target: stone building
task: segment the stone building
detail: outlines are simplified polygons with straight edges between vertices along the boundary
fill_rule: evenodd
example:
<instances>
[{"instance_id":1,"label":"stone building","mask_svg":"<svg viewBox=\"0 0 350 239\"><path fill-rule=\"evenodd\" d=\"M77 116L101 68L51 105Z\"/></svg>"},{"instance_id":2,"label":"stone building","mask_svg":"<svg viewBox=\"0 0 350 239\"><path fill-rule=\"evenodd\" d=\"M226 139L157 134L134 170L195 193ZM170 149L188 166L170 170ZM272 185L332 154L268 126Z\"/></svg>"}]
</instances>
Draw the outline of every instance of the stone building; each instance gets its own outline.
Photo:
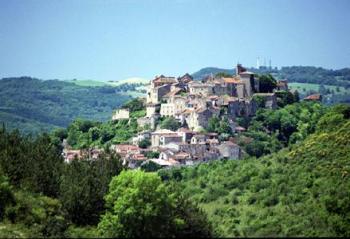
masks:
<instances>
[{"instance_id":1,"label":"stone building","mask_svg":"<svg viewBox=\"0 0 350 239\"><path fill-rule=\"evenodd\" d=\"M277 90L282 91L287 91L288 89L288 81L286 80L278 80L277 83Z\"/></svg>"},{"instance_id":2,"label":"stone building","mask_svg":"<svg viewBox=\"0 0 350 239\"><path fill-rule=\"evenodd\" d=\"M220 109L211 107L212 108L200 108L193 111L186 117L186 122L189 128L190 129L194 131L199 131L207 127L209 119L215 115L216 116L220 115L219 114L219 110Z\"/></svg>"},{"instance_id":3,"label":"stone building","mask_svg":"<svg viewBox=\"0 0 350 239\"><path fill-rule=\"evenodd\" d=\"M255 93L254 96L262 97L265 101L265 108L272 109L276 109L277 107L277 98L275 93Z\"/></svg>"},{"instance_id":4,"label":"stone building","mask_svg":"<svg viewBox=\"0 0 350 239\"><path fill-rule=\"evenodd\" d=\"M195 81L188 83L189 89L189 93L192 94L199 94L204 96L208 96L213 94L213 85L208 83L206 84L199 82L193 82Z\"/></svg>"},{"instance_id":5,"label":"stone building","mask_svg":"<svg viewBox=\"0 0 350 239\"><path fill-rule=\"evenodd\" d=\"M151 143L152 147L157 147L164 144L165 142L168 143L169 143L169 140L171 140L171 137L175 137L178 136L178 133L175 132L167 129L162 129L155 131L151 133ZM165 138L162 136L167 136L165 140ZM169 138L167 138L168 137L169 135ZM161 140L162 137L162 142Z\"/></svg>"},{"instance_id":6,"label":"stone building","mask_svg":"<svg viewBox=\"0 0 350 239\"><path fill-rule=\"evenodd\" d=\"M112 120L127 119L129 119L130 115L129 117L129 109L118 109L112 116Z\"/></svg>"},{"instance_id":7,"label":"stone building","mask_svg":"<svg viewBox=\"0 0 350 239\"><path fill-rule=\"evenodd\" d=\"M229 141L224 141L226 142L222 142L217 146L215 147L219 150L220 154L220 158L235 159L239 159L241 154L241 150L239 146L238 145L233 143Z\"/></svg>"}]
</instances>

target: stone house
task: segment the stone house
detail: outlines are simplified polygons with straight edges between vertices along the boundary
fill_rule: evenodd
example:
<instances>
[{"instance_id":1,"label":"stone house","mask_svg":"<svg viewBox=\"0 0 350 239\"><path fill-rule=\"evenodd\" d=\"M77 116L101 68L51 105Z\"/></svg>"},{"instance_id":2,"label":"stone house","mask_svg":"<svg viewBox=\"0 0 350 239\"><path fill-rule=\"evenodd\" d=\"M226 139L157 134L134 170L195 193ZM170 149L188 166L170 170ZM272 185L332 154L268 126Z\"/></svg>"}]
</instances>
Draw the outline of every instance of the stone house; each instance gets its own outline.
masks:
<instances>
[{"instance_id":1,"label":"stone house","mask_svg":"<svg viewBox=\"0 0 350 239\"><path fill-rule=\"evenodd\" d=\"M125 165L127 164L129 168L133 168L132 169L139 167L142 163L146 161L147 159L143 154L139 153L134 153L136 154L127 154L125 158L124 156L123 164Z\"/></svg>"},{"instance_id":2,"label":"stone house","mask_svg":"<svg viewBox=\"0 0 350 239\"><path fill-rule=\"evenodd\" d=\"M225 141L223 142L222 143L215 147L219 150L220 154L220 158L235 159L239 159L241 154L241 150L239 146L238 145L233 143L229 141Z\"/></svg>"},{"instance_id":3,"label":"stone house","mask_svg":"<svg viewBox=\"0 0 350 239\"><path fill-rule=\"evenodd\" d=\"M191 144L206 144L206 142L207 138L205 134L198 134L194 135L191 139Z\"/></svg>"},{"instance_id":4,"label":"stone house","mask_svg":"<svg viewBox=\"0 0 350 239\"><path fill-rule=\"evenodd\" d=\"M157 104L161 102L163 96L170 92L171 88L171 86L170 84L166 84L156 87L150 87L148 90L147 94L146 103L150 103Z\"/></svg>"},{"instance_id":5,"label":"stone house","mask_svg":"<svg viewBox=\"0 0 350 239\"><path fill-rule=\"evenodd\" d=\"M128 154L135 154L140 153L140 148L138 146L125 144L120 144L118 145L113 145L111 146L111 150L113 150L117 153L121 155L121 157L125 157Z\"/></svg>"},{"instance_id":6,"label":"stone house","mask_svg":"<svg viewBox=\"0 0 350 239\"><path fill-rule=\"evenodd\" d=\"M172 103L162 103L161 106L160 111L160 115L163 116L175 116L175 105Z\"/></svg>"},{"instance_id":7,"label":"stone house","mask_svg":"<svg viewBox=\"0 0 350 239\"><path fill-rule=\"evenodd\" d=\"M182 136L182 142L190 143L188 142L190 142L192 137L194 136L192 135L196 135L194 134L196 133L186 128L181 128L177 130L178 135Z\"/></svg>"},{"instance_id":8,"label":"stone house","mask_svg":"<svg viewBox=\"0 0 350 239\"><path fill-rule=\"evenodd\" d=\"M194 131L199 131L202 129L207 128L209 119L215 115L218 116L220 111L219 108L215 108L211 107L213 108L200 108L195 110L190 113L186 119L186 122L189 128L190 129Z\"/></svg>"},{"instance_id":9,"label":"stone house","mask_svg":"<svg viewBox=\"0 0 350 239\"><path fill-rule=\"evenodd\" d=\"M156 76L154 80L151 81L151 88L154 88L165 85L170 85L174 83L177 83L177 79L176 81L175 77L169 77L162 75L158 76Z\"/></svg>"},{"instance_id":10,"label":"stone house","mask_svg":"<svg viewBox=\"0 0 350 239\"><path fill-rule=\"evenodd\" d=\"M175 132L167 129L161 129L151 133L151 143L152 147L157 147L161 145L164 145L164 143L170 143L173 137L176 142L177 142L177 139L174 138L179 137L178 133ZM180 135L181 139L183 138ZM162 141L161 142L161 137L162 137ZM165 137L162 136L167 136Z\"/></svg>"},{"instance_id":11,"label":"stone house","mask_svg":"<svg viewBox=\"0 0 350 239\"><path fill-rule=\"evenodd\" d=\"M272 109L276 109L277 107L277 98L275 93L255 93L254 96L263 97L265 101L265 108Z\"/></svg>"},{"instance_id":12,"label":"stone house","mask_svg":"<svg viewBox=\"0 0 350 239\"><path fill-rule=\"evenodd\" d=\"M69 163L76 158L79 159L81 159L83 156L83 154L81 150L70 150L64 149L62 154L64 158L64 161L67 163Z\"/></svg>"},{"instance_id":13,"label":"stone house","mask_svg":"<svg viewBox=\"0 0 350 239\"><path fill-rule=\"evenodd\" d=\"M277 82L277 86L276 90L283 91L287 91L288 89L288 81L286 80L278 80Z\"/></svg>"},{"instance_id":14,"label":"stone house","mask_svg":"<svg viewBox=\"0 0 350 239\"><path fill-rule=\"evenodd\" d=\"M178 135L177 133L175 134L169 134L161 135L159 139L160 146L161 145L166 145L172 143L181 143L183 139L182 135Z\"/></svg>"},{"instance_id":15,"label":"stone house","mask_svg":"<svg viewBox=\"0 0 350 239\"><path fill-rule=\"evenodd\" d=\"M313 94L311 95L310 95L304 98L305 101L322 101L322 95L320 94Z\"/></svg>"},{"instance_id":16,"label":"stone house","mask_svg":"<svg viewBox=\"0 0 350 239\"><path fill-rule=\"evenodd\" d=\"M145 131L138 134L138 135L132 138L132 141L133 145L138 145L139 142L145 139L150 139L151 135L152 134L148 131Z\"/></svg>"},{"instance_id":17,"label":"stone house","mask_svg":"<svg viewBox=\"0 0 350 239\"><path fill-rule=\"evenodd\" d=\"M188 84L189 89L189 93L192 94L199 94L204 96L208 96L213 94L213 85L211 84L206 83L196 82L193 81Z\"/></svg>"},{"instance_id":18,"label":"stone house","mask_svg":"<svg viewBox=\"0 0 350 239\"><path fill-rule=\"evenodd\" d=\"M129 113L129 109L118 109L112 116L112 120L127 119L129 119L130 118Z\"/></svg>"},{"instance_id":19,"label":"stone house","mask_svg":"<svg viewBox=\"0 0 350 239\"><path fill-rule=\"evenodd\" d=\"M150 117L149 118L156 114L159 114L160 110L160 104L157 104L150 103L146 104L146 117Z\"/></svg>"}]
</instances>

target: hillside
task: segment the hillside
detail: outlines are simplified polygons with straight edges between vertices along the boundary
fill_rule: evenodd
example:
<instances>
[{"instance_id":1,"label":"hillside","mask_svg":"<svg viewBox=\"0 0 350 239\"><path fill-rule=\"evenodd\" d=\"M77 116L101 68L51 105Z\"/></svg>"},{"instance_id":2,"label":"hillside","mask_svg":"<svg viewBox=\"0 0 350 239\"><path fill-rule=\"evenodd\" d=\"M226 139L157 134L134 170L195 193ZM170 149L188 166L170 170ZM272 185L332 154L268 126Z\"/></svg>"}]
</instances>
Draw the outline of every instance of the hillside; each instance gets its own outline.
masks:
<instances>
[{"instance_id":1,"label":"hillside","mask_svg":"<svg viewBox=\"0 0 350 239\"><path fill-rule=\"evenodd\" d=\"M0 121L5 123L6 127L12 129L16 128L26 133L33 132L46 131L56 127L66 127L70 122L76 118L82 118L100 121L105 121L110 118L113 110L118 107L131 97L127 94L116 93L119 89L118 87L104 86L96 87L80 86L69 82L54 80L47 80L45 81L28 77L22 77L18 78L5 78L0 81Z\"/></svg>"},{"instance_id":2,"label":"hillside","mask_svg":"<svg viewBox=\"0 0 350 239\"><path fill-rule=\"evenodd\" d=\"M240 161L231 160L225 161L218 161L189 168L176 169L158 172L164 180L178 184L191 199L199 204L207 213L218 235L222 237L237 237L316 236L350 236L350 179L349 175L350 163L350 139L347 135L350 131L350 111L349 107L336 106L320 119L317 125L317 131L306 138L306 140L276 153L260 158L250 158Z\"/></svg>"}]
</instances>

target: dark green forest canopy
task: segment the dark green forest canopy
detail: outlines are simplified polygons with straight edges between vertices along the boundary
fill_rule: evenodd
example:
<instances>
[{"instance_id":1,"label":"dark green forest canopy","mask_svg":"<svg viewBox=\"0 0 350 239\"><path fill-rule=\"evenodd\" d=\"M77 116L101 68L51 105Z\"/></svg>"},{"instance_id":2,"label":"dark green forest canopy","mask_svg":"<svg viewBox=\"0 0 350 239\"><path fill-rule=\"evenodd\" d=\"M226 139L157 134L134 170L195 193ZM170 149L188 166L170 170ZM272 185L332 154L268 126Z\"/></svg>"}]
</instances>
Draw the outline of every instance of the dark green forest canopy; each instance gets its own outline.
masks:
<instances>
[{"instance_id":1,"label":"dark green forest canopy","mask_svg":"<svg viewBox=\"0 0 350 239\"><path fill-rule=\"evenodd\" d=\"M103 86L99 87L93 87L79 86L72 83L56 80L43 80L27 77L21 77L19 78L5 78L0 80L0 122L4 122L8 128L13 129L17 128L26 133L36 133L42 131L47 131L57 127L67 127L70 122L78 117L98 121L105 121L111 117L113 110L117 108L130 98L128 95L117 93L118 87Z\"/></svg>"}]
</instances>

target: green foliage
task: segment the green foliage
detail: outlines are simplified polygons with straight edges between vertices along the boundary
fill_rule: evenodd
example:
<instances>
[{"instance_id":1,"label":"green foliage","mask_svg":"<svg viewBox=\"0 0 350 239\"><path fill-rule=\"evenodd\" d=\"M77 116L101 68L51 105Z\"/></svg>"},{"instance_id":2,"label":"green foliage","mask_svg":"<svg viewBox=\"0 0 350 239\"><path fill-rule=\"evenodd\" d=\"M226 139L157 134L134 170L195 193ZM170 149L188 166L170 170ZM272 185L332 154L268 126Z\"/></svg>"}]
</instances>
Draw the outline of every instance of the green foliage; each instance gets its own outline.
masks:
<instances>
[{"instance_id":1,"label":"green foliage","mask_svg":"<svg viewBox=\"0 0 350 239\"><path fill-rule=\"evenodd\" d=\"M263 96L255 95L254 94L253 98L255 102L256 102L258 107L263 108L265 108L265 98Z\"/></svg>"},{"instance_id":2,"label":"green foliage","mask_svg":"<svg viewBox=\"0 0 350 239\"><path fill-rule=\"evenodd\" d=\"M215 132L221 134L228 134L228 135L232 134L232 130L229 123L228 119L225 117L221 120L216 116L214 116L210 118L208 122L208 126L207 128L208 132Z\"/></svg>"},{"instance_id":3,"label":"green foliage","mask_svg":"<svg viewBox=\"0 0 350 239\"><path fill-rule=\"evenodd\" d=\"M60 154L60 146L56 144L47 134L43 134L37 137L33 140L28 137L21 136L17 130L10 133L3 129L4 130L0 130L0 165L11 184L17 187L29 188L35 192L40 192L48 196L57 196L59 186L60 174L63 163L63 159Z\"/></svg>"},{"instance_id":4,"label":"green foliage","mask_svg":"<svg viewBox=\"0 0 350 239\"><path fill-rule=\"evenodd\" d=\"M132 137L141 130L138 126L135 118L130 120L125 120L109 121L104 123L94 122L88 121L90 127L83 131L80 126L85 120L78 119L72 122L72 123L68 128L68 134L67 141L69 145L76 149L88 148L96 146L101 147L108 144L117 144L124 143Z\"/></svg>"},{"instance_id":5,"label":"green foliage","mask_svg":"<svg viewBox=\"0 0 350 239\"><path fill-rule=\"evenodd\" d=\"M92 226L78 227L77 227L73 225L66 230L65 235L66 238L98 238L99 234L98 236L97 228Z\"/></svg>"},{"instance_id":6,"label":"green foliage","mask_svg":"<svg viewBox=\"0 0 350 239\"><path fill-rule=\"evenodd\" d=\"M64 233L68 226L68 221L66 221L64 212L63 212L61 204L57 199L50 198L45 196L39 196L26 191L19 191L15 193L15 204L11 206L6 209L6 219L10 222L17 225L22 225L26 228L28 228L29 234L28 236L33 237L63 237Z\"/></svg>"},{"instance_id":7,"label":"green foliage","mask_svg":"<svg viewBox=\"0 0 350 239\"><path fill-rule=\"evenodd\" d=\"M15 201L13 192L11 186L8 181L6 177L3 174L0 167L0 222L4 218L5 210L7 206L14 204Z\"/></svg>"},{"instance_id":8,"label":"green foliage","mask_svg":"<svg viewBox=\"0 0 350 239\"><path fill-rule=\"evenodd\" d=\"M141 111L145 109L145 107L144 100L141 98L137 98L133 99L127 102L123 105L122 106L121 108L128 109L129 109L130 113L132 113L137 111Z\"/></svg>"},{"instance_id":9,"label":"green foliage","mask_svg":"<svg viewBox=\"0 0 350 239\"><path fill-rule=\"evenodd\" d=\"M152 158L158 158L160 154L158 151L148 151L150 152L146 152L145 155L146 157L151 159Z\"/></svg>"},{"instance_id":10,"label":"green foliage","mask_svg":"<svg viewBox=\"0 0 350 239\"><path fill-rule=\"evenodd\" d=\"M79 117L86 118L98 121L104 121L110 118L113 110L123 104L129 97L120 93L116 93L117 87L103 86L105 87L88 87L80 86L67 82L55 80L48 80L44 81L27 77L21 77L19 78L5 78L0 80L0 122L5 122L7 127L11 129L17 128L26 133L38 133L60 127L66 127L74 119Z\"/></svg>"},{"instance_id":11,"label":"green foliage","mask_svg":"<svg viewBox=\"0 0 350 239\"><path fill-rule=\"evenodd\" d=\"M109 193L105 196L107 208L107 210L98 226L99 231L103 237L162 237L207 236L211 234L203 213L197 207L173 191L169 192L169 189L162 183L160 178L155 173L145 173L141 171L124 171L117 177L113 178L110 184Z\"/></svg>"},{"instance_id":12,"label":"green foliage","mask_svg":"<svg viewBox=\"0 0 350 239\"><path fill-rule=\"evenodd\" d=\"M263 74L265 75L259 75L259 91L263 93L273 92L273 91L277 86L277 82L272 75L268 74Z\"/></svg>"},{"instance_id":13,"label":"green foliage","mask_svg":"<svg viewBox=\"0 0 350 239\"><path fill-rule=\"evenodd\" d=\"M232 77L232 75L225 72L218 72L220 73L216 73L215 76L216 77Z\"/></svg>"},{"instance_id":14,"label":"green foliage","mask_svg":"<svg viewBox=\"0 0 350 239\"><path fill-rule=\"evenodd\" d=\"M239 141L239 143L249 155L259 157L271 153L276 152L284 146L303 140L306 136L315 131L316 125L321 116L325 114L326 108L317 103L309 102L302 102L285 106L284 108L276 110L264 109L259 109L257 112L255 117L249 122L249 126L247 132L245 132ZM252 141L248 143L242 139L246 137L253 139Z\"/></svg>"},{"instance_id":15,"label":"green foliage","mask_svg":"<svg viewBox=\"0 0 350 239\"><path fill-rule=\"evenodd\" d=\"M144 110L135 111L130 113L130 117L133 118L140 118L146 116L146 110L142 109Z\"/></svg>"},{"instance_id":16,"label":"green foliage","mask_svg":"<svg viewBox=\"0 0 350 239\"><path fill-rule=\"evenodd\" d=\"M277 104L279 107L283 107L289 104L292 104L299 101L299 97L297 92L297 90L295 94L294 94L288 91L277 91L276 94L277 100Z\"/></svg>"},{"instance_id":17,"label":"green foliage","mask_svg":"<svg viewBox=\"0 0 350 239\"><path fill-rule=\"evenodd\" d=\"M147 172L155 172L162 168L163 167L151 161L146 161L148 162L143 163L140 168L144 171Z\"/></svg>"},{"instance_id":18,"label":"green foliage","mask_svg":"<svg viewBox=\"0 0 350 239\"><path fill-rule=\"evenodd\" d=\"M175 131L179 128L181 127L181 123L173 117L166 117L160 124L160 128L163 129L167 129Z\"/></svg>"},{"instance_id":19,"label":"green foliage","mask_svg":"<svg viewBox=\"0 0 350 239\"><path fill-rule=\"evenodd\" d=\"M329 113L320 118L318 130L303 141L277 153L262 157L258 160L251 158L239 161L235 160L217 161L192 167L158 171L162 179L171 184L176 183L191 200L198 203L208 214L219 237L284 237L315 236L342 237L350 235L350 160L350 139L347 134L350 130L350 121L345 116L349 110L349 106L339 106L328 110L343 117L336 116L336 122L331 119L328 125ZM305 117L311 119L310 113L303 106L300 110L300 118ZM317 105L308 105L312 108ZM338 127L333 127L335 122Z\"/></svg>"},{"instance_id":20,"label":"green foliage","mask_svg":"<svg viewBox=\"0 0 350 239\"><path fill-rule=\"evenodd\" d=\"M100 215L104 209L104 203L103 198L108 190L108 185L112 177L118 175L122 168L121 162L119 157L113 154L103 155L96 160L91 161L83 160L74 160L69 164L66 165L62 176L60 187L60 199L62 202L64 209L68 212L70 220L77 225L95 225L99 221Z\"/></svg>"},{"instance_id":21,"label":"green foliage","mask_svg":"<svg viewBox=\"0 0 350 239\"><path fill-rule=\"evenodd\" d=\"M139 147L144 149L149 147L150 145L151 147L151 142L148 138L144 138L146 139L141 140L138 144Z\"/></svg>"}]
</instances>

